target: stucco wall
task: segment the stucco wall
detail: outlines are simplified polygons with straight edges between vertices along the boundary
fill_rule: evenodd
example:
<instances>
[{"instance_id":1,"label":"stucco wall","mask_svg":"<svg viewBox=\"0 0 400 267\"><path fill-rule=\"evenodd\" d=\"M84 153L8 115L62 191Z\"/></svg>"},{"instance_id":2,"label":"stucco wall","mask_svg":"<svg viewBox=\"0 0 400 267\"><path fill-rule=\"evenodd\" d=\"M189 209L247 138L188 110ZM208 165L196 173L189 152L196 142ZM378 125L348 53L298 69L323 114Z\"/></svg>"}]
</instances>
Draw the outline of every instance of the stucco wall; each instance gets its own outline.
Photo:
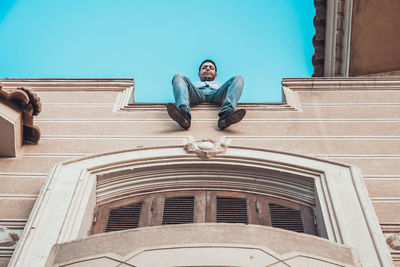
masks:
<instances>
[{"instance_id":1,"label":"stucco wall","mask_svg":"<svg viewBox=\"0 0 400 267\"><path fill-rule=\"evenodd\" d=\"M378 75L383 72L385 76L393 75L398 77L400 66L400 48L399 44L400 38L399 32L400 22L398 15L400 8L400 2L396 0L382 0L378 1L372 0L353 0L353 9L351 33L350 70L350 76L371 75Z\"/></svg>"},{"instance_id":2,"label":"stucco wall","mask_svg":"<svg viewBox=\"0 0 400 267\"><path fill-rule=\"evenodd\" d=\"M181 145L190 137L195 140L227 138L231 145L252 147L285 151L351 164L361 168L368 191L384 233L389 234L400 232L400 113L400 78L327 79L288 79L284 81L287 103L245 103L240 105L248 110L245 119L240 123L222 131L217 128L217 107L210 105L200 105L193 108L191 129L184 131L168 117L164 104L126 104L134 97L129 94L133 89L133 80L2 80L3 88L8 89L24 86L35 89L43 104L42 112L34 121L41 130L42 136L38 145L24 145L18 158L0 158L0 224L20 231L27 219L41 187L54 163L90 154L142 147L166 145ZM0 266L6 265L11 254L3 249L0 255ZM392 254L400 267L400 251L392 250Z\"/></svg>"}]
</instances>

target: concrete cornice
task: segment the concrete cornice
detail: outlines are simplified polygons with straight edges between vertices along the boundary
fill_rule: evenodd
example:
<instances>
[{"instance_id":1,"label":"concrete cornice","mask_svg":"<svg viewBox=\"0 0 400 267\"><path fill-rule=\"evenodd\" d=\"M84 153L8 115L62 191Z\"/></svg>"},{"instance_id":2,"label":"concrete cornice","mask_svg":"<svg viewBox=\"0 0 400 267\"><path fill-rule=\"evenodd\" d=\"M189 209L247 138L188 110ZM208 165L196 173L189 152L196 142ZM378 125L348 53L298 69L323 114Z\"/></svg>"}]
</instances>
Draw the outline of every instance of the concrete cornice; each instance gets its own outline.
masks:
<instances>
[{"instance_id":1,"label":"concrete cornice","mask_svg":"<svg viewBox=\"0 0 400 267\"><path fill-rule=\"evenodd\" d=\"M112 90L119 91L123 90L127 88L134 88L134 80L131 78L112 78L108 79L100 78L77 78L71 79L61 78L4 78L0 79L0 83L3 87L4 90L14 89L18 87L28 87L33 89L36 91L60 90L79 91L83 90L86 91L93 91Z\"/></svg>"},{"instance_id":2,"label":"concrete cornice","mask_svg":"<svg viewBox=\"0 0 400 267\"><path fill-rule=\"evenodd\" d=\"M316 14L314 18L314 25L316 32L313 38L313 43L315 51L312 61L314 68L313 77L347 77L349 74L349 60L350 50L351 28L352 16L353 0L315 0L314 5L316 10Z\"/></svg>"},{"instance_id":3,"label":"concrete cornice","mask_svg":"<svg viewBox=\"0 0 400 267\"><path fill-rule=\"evenodd\" d=\"M334 90L338 91L349 90L372 90L370 89L378 90L400 90L400 77L333 77L323 77L321 78L284 78L282 81L282 85L291 89L303 89Z\"/></svg>"},{"instance_id":4,"label":"concrete cornice","mask_svg":"<svg viewBox=\"0 0 400 267\"><path fill-rule=\"evenodd\" d=\"M134 79L130 78L111 78L107 79L103 78L74 78L70 79L64 78L4 78L0 79L0 83L5 91L12 91L19 87L27 87L37 92L44 91L49 91L53 92L58 91L75 91L79 92L88 91L113 91L120 92L120 94L114 108L115 111L122 109L130 103L134 103Z\"/></svg>"}]
</instances>

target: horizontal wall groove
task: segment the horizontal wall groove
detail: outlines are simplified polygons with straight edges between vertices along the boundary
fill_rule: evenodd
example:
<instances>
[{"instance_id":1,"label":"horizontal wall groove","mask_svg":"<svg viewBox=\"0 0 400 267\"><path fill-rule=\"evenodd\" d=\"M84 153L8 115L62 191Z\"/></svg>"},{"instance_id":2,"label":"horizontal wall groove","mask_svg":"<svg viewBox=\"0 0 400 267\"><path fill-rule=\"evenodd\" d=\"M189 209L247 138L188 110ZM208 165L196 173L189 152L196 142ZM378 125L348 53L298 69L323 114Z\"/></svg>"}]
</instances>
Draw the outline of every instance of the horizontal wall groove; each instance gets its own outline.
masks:
<instances>
[{"instance_id":1,"label":"horizontal wall groove","mask_svg":"<svg viewBox=\"0 0 400 267\"><path fill-rule=\"evenodd\" d=\"M8 199L6 200L15 199L17 200L22 199L29 199L27 200L37 199L38 195L36 194L0 194L0 201L3 200Z\"/></svg>"},{"instance_id":2,"label":"horizontal wall groove","mask_svg":"<svg viewBox=\"0 0 400 267\"><path fill-rule=\"evenodd\" d=\"M387 202L395 204L400 204L400 197L370 197L370 198L373 203L383 202Z\"/></svg>"},{"instance_id":3,"label":"horizontal wall groove","mask_svg":"<svg viewBox=\"0 0 400 267\"><path fill-rule=\"evenodd\" d=\"M141 139L152 139L156 138L161 139L186 139L190 136L184 136L186 135L180 136L154 136L146 135L148 136L127 135L42 135L40 140L47 139L85 139L83 140L90 139Z\"/></svg>"},{"instance_id":4,"label":"horizontal wall groove","mask_svg":"<svg viewBox=\"0 0 400 267\"><path fill-rule=\"evenodd\" d=\"M353 140L365 139L370 140L400 140L400 136L389 136L391 137L385 136L355 136L357 135L351 136L325 136L321 135L317 136L267 136L247 136L244 135L240 136L228 136L225 138L230 139L274 139L278 140L285 139L302 140L305 139L326 140L342 140L340 139Z\"/></svg>"},{"instance_id":5,"label":"horizontal wall groove","mask_svg":"<svg viewBox=\"0 0 400 267\"><path fill-rule=\"evenodd\" d=\"M27 176L34 177L38 177L40 178L47 177L48 173L33 173L28 171L24 173L8 172L4 172L4 170L1 174L0 172L0 176L7 177L29 177Z\"/></svg>"},{"instance_id":6,"label":"horizontal wall groove","mask_svg":"<svg viewBox=\"0 0 400 267\"><path fill-rule=\"evenodd\" d=\"M391 180L396 181L400 179L400 175L387 176L385 175L380 176L378 175L367 175L363 176L364 180L372 180L370 181L375 180L377 181L382 180L389 180L389 181Z\"/></svg>"},{"instance_id":7,"label":"horizontal wall groove","mask_svg":"<svg viewBox=\"0 0 400 267\"><path fill-rule=\"evenodd\" d=\"M299 119L291 119L281 118L273 119L270 118L266 119L245 119L242 121L253 122L251 121L260 122L271 122L269 121L278 122L400 122L400 119L396 118L387 118L365 119L361 118L349 119L325 119L321 118ZM139 119L131 118L133 119L125 118L56 118L39 118L34 121L41 122L100 122L140 122L171 121L171 119L149 119L143 118ZM218 119L216 117L212 119L192 119L192 122L215 121Z\"/></svg>"},{"instance_id":8,"label":"horizontal wall groove","mask_svg":"<svg viewBox=\"0 0 400 267\"><path fill-rule=\"evenodd\" d=\"M400 136L357 136L359 135L348 136L332 135L324 136L318 135L320 136L278 136L226 136L227 139L263 139L282 140L286 139L297 140L361 140L400 140ZM47 135L42 135L40 139L105 139L151 139L155 138L164 139L171 139L178 138L187 139L190 135L161 136L153 135L140 136L134 135L71 135L62 135L49 134Z\"/></svg>"},{"instance_id":9,"label":"horizontal wall groove","mask_svg":"<svg viewBox=\"0 0 400 267\"><path fill-rule=\"evenodd\" d=\"M320 123L327 123L325 124L338 123L348 124L356 122L368 124L375 123L400 123L400 119L393 120L381 119L376 120L366 119L368 120L360 119L344 119L340 120L320 119L308 119L304 120L290 119L269 119L265 120L261 119L244 119L240 124L249 124L254 121L260 123L260 122L265 123L272 122L278 125L282 125L290 123L302 124L303 123L315 123L315 127ZM38 124L39 127L44 127L39 124L44 123L66 123L92 122L94 123L105 122L109 124L114 124L132 121L143 124L144 123L153 123L154 121L167 122L174 122L170 119L119 119L112 119L108 118L106 119L67 119L56 120L54 119L45 119L47 120L39 119L35 120ZM192 120L192 122L202 123L217 122L218 117L211 119L202 119ZM394 129L393 132L397 132Z\"/></svg>"},{"instance_id":10,"label":"horizontal wall groove","mask_svg":"<svg viewBox=\"0 0 400 267\"><path fill-rule=\"evenodd\" d=\"M380 223L381 227L383 232L400 232L400 224L398 223Z\"/></svg>"},{"instance_id":11,"label":"horizontal wall groove","mask_svg":"<svg viewBox=\"0 0 400 267\"><path fill-rule=\"evenodd\" d=\"M14 174L4 173L0 173L0 178L22 178L20 179L29 178L43 178L47 177L47 174L38 174L33 173L25 174L27 173L21 174Z\"/></svg>"},{"instance_id":12,"label":"horizontal wall groove","mask_svg":"<svg viewBox=\"0 0 400 267\"><path fill-rule=\"evenodd\" d=\"M3 258L10 258L11 260L11 256L13 255L15 249L14 247L10 248L4 247L0 247L0 259Z\"/></svg>"},{"instance_id":13,"label":"horizontal wall groove","mask_svg":"<svg viewBox=\"0 0 400 267\"><path fill-rule=\"evenodd\" d=\"M48 158L55 158L59 157L64 159L62 160L70 160L67 158L75 158L75 156L71 156L73 155L69 154L70 155L66 154L69 156L64 156L64 154L50 155L52 154L45 153L44 154L40 154L40 156L36 155L24 155L24 158L33 158L37 157ZM86 155L88 154L83 154ZM68 159L65 159L66 158Z\"/></svg>"},{"instance_id":14,"label":"horizontal wall groove","mask_svg":"<svg viewBox=\"0 0 400 267\"><path fill-rule=\"evenodd\" d=\"M112 108L114 107L114 103L109 102L109 103L69 103L65 103L46 102L42 103L42 108L51 107L58 107L56 108L65 107L76 107L83 108L87 107L91 108L96 107L103 107Z\"/></svg>"},{"instance_id":15,"label":"horizontal wall groove","mask_svg":"<svg viewBox=\"0 0 400 267\"><path fill-rule=\"evenodd\" d=\"M381 159L388 158L395 159L400 158L400 154L367 154L369 155L363 154L354 154L356 155L348 154L313 154L313 156L319 157L338 158L366 158Z\"/></svg>"},{"instance_id":16,"label":"horizontal wall groove","mask_svg":"<svg viewBox=\"0 0 400 267\"><path fill-rule=\"evenodd\" d=\"M0 225L8 226L6 225L13 226L25 226L25 225L27 221L27 219L15 219L1 218L0 221Z\"/></svg>"},{"instance_id":17,"label":"horizontal wall groove","mask_svg":"<svg viewBox=\"0 0 400 267\"><path fill-rule=\"evenodd\" d=\"M296 108L290 106L285 103L240 103L236 106L239 108L244 108L248 111L293 111L293 112L297 111ZM161 103L149 104L145 105L142 103L134 103L127 106L121 107L119 111L127 111L125 112L134 111L139 111L137 110L145 111L149 111L162 110L166 111L166 103ZM217 111L221 108L218 106L204 106L200 107L191 107L191 111L205 110L210 111Z\"/></svg>"},{"instance_id":18,"label":"horizontal wall groove","mask_svg":"<svg viewBox=\"0 0 400 267\"><path fill-rule=\"evenodd\" d=\"M400 158L400 154L370 154L366 155L358 154L328 154L330 153L324 154L312 154L312 153L308 155L315 157L336 158L365 158L382 159L386 158L395 159ZM93 154L91 153L77 153L73 152L67 153L69 152L63 153L41 152L38 153L26 152L22 154L25 157L67 157L86 156L89 154ZM141 146L132 146L132 148L139 147Z\"/></svg>"},{"instance_id":19,"label":"horizontal wall groove","mask_svg":"<svg viewBox=\"0 0 400 267\"><path fill-rule=\"evenodd\" d=\"M305 139L318 140L325 140L323 139L332 140L357 140L361 139L366 140L400 140L400 136L356 136L358 135L350 136L321 136L323 135L315 136L291 136L286 136L224 136L228 139L273 139L280 140L284 139L301 140ZM95 138L104 139L150 139L154 138L165 139L183 138L187 139L191 134L183 135L166 136L148 135L86 135L47 135L45 134L41 136L42 141L44 139L91 139Z\"/></svg>"},{"instance_id":20,"label":"horizontal wall groove","mask_svg":"<svg viewBox=\"0 0 400 267\"><path fill-rule=\"evenodd\" d=\"M75 152L67 153L58 153L45 152L41 153L24 153L22 154L26 157L64 157L62 158L69 157L81 157L86 156L89 154L93 154L91 153L73 153Z\"/></svg>"},{"instance_id":21,"label":"horizontal wall groove","mask_svg":"<svg viewBox=\"0 0 400 267\"><path fill-rule=\"evenodd\" d=\"M393 106L397 107L400 106L400 104L394 103L332 103L326 103L312 102L308 102L306 103L302 103L302 106L305 107L363 107L370 106L368 107L378 106L376 107L385 106Z\"/></svg>"}]
</instances>

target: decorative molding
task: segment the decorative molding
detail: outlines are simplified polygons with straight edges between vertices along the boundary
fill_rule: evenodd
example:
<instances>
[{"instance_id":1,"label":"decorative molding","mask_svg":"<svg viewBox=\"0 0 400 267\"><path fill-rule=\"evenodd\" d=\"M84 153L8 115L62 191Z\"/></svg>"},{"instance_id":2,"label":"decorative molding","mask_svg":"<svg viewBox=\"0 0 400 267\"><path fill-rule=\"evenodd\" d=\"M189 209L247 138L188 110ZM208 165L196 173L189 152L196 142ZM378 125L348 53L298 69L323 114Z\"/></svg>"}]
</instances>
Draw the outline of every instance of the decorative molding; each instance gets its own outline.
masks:
<instances>
[{"instance_id":1,"label":"decorative molding","mask_svg":"<svg viewBox=\"0 0 400 267\"><path fill-rule=\"evenodd\" d=\"M256 111L302 111L302 104L299 99L298 92L314 90L323 91L380 90L400 90L400 77L380 77L346 78L324 77L322 78L284 78L282 81L282 103L239 103L238 107ZM99 91L114 91L119 93L114 105L114 111L134 111L141 110L145 111L152 110L165 110L165 103L133 103L134 99L134 83L133 79L0 79L0 81L5 91L10 91L22 86L28 86L38 92L55 91L71 92L75 91L77 92L88 91L92 92ZM216 105L205 103L193 106L192 110L217 110L220 108ZM52 106L61 105L66 105L60 103L58 104L52 104ZM101 104L89 104L95 106ZM78 105L85 105L85 103L81 103ZM389 106L389 103L384 104Z\"/></svg>"},{"instance_id":2,"label":"decorative molding","mask_svg":"<svg viewBox=\"0 0 400 267\"><path fill-rule=\"evenodd\" d=\"M348 91L357 90L361 91L372 90L400 90L400 77L365 77L361 78L357 77L323 77L321 78L283 78L282 85L285 86L291 90L298 91L302 91L302 90L311 92L316 91Z\"/></svg>"},{"instance_id":3,"label":"decorative molding","mask_svg":"<svg viewBox=\"0 0 400 267\"><path fill-rule=\"evenodd\" d=\"M131 103L134 103L134 80L129 78L125 79L10 79L6 78L4 79L0 79L0 82L5 90L14 90L19 87L23 86L28 87L41 92L52 91L50 92L61 91L71 92L75 91L79 92L86 91L113 91L120 92L114 106L114 111L118 111L122 110Z\"/></svg>"},{"instance_id":4,"label":"decorative molding","mask_svg":"<svg viewBox=\"0 0 400 267\"><path fill-rule=\"evenodd\" d=\"M351 32L351 23L353 0L327 0L326 9L326 18L325 41L324 75L326 77L342 76L347 77L348 75Z\"/></svg>"},{"instance_id":5,"label":"decorative molding","mask_svg":"<svg viewBox=\"0 0 400 267\"><path fill-rule=\"evenodd\" d=\"M19 111L22 113L23 133L23 141L28 143L37 144L40 138L40 130L37 126L33 125L33 116L37 116L41 111L41 104L40 99L33 90L23 87L19 87L15 90L9 93L4 91L0 84L0 99L4 100L6 104L18 107Z\"/></svg>"},{"instance_id":6,"label":"decorative molding","mask_svg":"<svg viewBox=\"0 0 400 267\"><path fill-rule=\"evenodd\" d=\"M26 227L9 266L23 266L25 262L37 266L44 266L53 245L87 237L96 204L128 196L169 191L183 190L210 189L216 188L243 192L244 190L257 191L262 190L262 194L271 195L277 194L281 198L305 200L311 195L316 203L316 215L318 223L321 227L322 235L331 241L353 247L359 252L362 263L366 266L390 266L392 260L368 194L359 169L343 164L290 153L232 146L223 154L219 154L206 161L187 153L181 146L171 146L131 150L93 155L60 163L54 167L36 202ZM313 188L314 192L309 192L306 188Z\"/></svg>"},{"instance_id":7,"label":"decorative molding","mask_svg":"<svg viewBox=\"0 0 400 267\"><path fill-rule=\"evenodd\" d=\"M350 59L351 38L352 26L352 22L353 4L353 0L342 0L344 1L343 6L344 9L343 14L343 27L342 46L341 75L337 76L349 77Z\"/></svg>"},{"instance_id":8,"label":"decorative molding","mask_svg":"<svg viewBox=\"0 0 400 267\"><path fill-rule=\"evenodd\" d=\"M251 110L274 111L294 111L297 109L290 103L283 102L285 103L238 103L237 108L244 108L247 110ZM136 110L141 110L145 111L150 110L154 111L155 110L166 110L166 103L131 103L127 106L125 106L120 110L127 111ZM207 103L202 103L191 107L191 110L195 111L198 110L213 110L217 111L221 108L215 104ZM291 97L288 99L292 99Z\"/></svg>"},{"instance_id":9,"label":"decorative molding","mask_svg":"<svg viewBox=\"0 0 400 267\"><path fill-rule=\"evenodd\" d=\"M21 236L26 224L27 219L0 219L0 227L2 226L8 229L7 231L12 234L14 242L11 241L9 244L14 243L14 244L10 246L0 245L0 257L11 257L13 254L16 247L17 242L20 237Z\"/></svg>"},{"instance_id":10,"label":"decorative molding","mask_svg":"<svg viewBox=\"0 0 400 267\"><path fill-rule=\"evenodd\" d=\"M225 160L225 164L220 164L217 159L210 159L206 161L200 160L195 157L190 160L190 169L185 165L182 164L179 158L166 160L158 160L157 164L150 170L142 163L138 163L135 167L135 172L119 171L114 173L97 175L97 180L96 203L101 204L135 196L159 192L167 192L179 190L202 190L206 189L213 190L225 190L266 195L295 202L308 206L315 206L315 186L312 178L294 174L283 173L263 168L259 169L249 166L244 170L236 160ZM317 176L320 174L309 172L309 176ZM154 179L158 179L158 183L153 183ZM296 183L296 189L292 186Z\"/></svg>"},{"instance_id":11,"label":"decorative molding","mask_svg":"<svg viewBox=\"0 0 400 267\"><path fill-rule=\"evenodd\" d=\"M15 245L19 239L20 238L19 235L21 233L18 233L7 228L7 227L0 225L0 249L1 251L1 247L11 247Z\"/></svg>"},{"instance_id":12,"label":"decorative molding","mask_svg":"<svg viewBox=\"0 0 400 267\"><path fill-rule=\"evenodd\" d=\"M114 105L113 111L118 111L125 110L127 106L129 106L130 103L134 103L134 86L131 86L121 92L117 99L117 100Z\"/></svg>"},{"instance_id":13,"label":"decorative molding","mask_svg":"<svg viewBox=\"0 0 400 267\"><path fill-rule=\"evenodd\" d=\"M393 249L396 250L400 250L400 233L395 233L397 234L393 234L387 237L386 240L387 244Z\"/></svg>"},{"instance_id":14,"label":"decorative molding","mask_svg":"<svg viewBox=\"0 0 400 267\"><path fill-rule=\"evenodd\" d=\"M273 266L360 266L358 256L352 248L331 242L325 239L275 228L248 224L197 223L195 224L155 226L150 229L142 228L110 233L98 234L84 239L57 245L53 249L49 258L48 266L68 266L76 264L97 266L103 257L111 260L117 267L120 263L124 266ZM295 261L298 257L301 263ZM76 253L67 253L72 250ZM102 247L97 244L104 244ZM120 246L115 246L116 242Z\"/></svg>"},{"instance_id":15,"label":"decorative molding","mask_svg":"<svg viewBox=\"0 0 400 267\"><path fill-rule=\"evenodd\" d=\"M220 143L219 141L218 143L211 139L203 139L199 141L193 141L190 137L190 139L189 143L184 146L185 151L188 153L195 153L201 158L205 159L209 159L216 156L218 154L222 154L226 152L228 147L226 142Z\"/></svg>"},{"instance_id":16,"label":"decorative molding","mask_svg":"<svg viewBox=\"0 0 400 267\"><path fill-rule=\"evenodd\" d=\"M312 58L312 62L314 67L314 72L312 76L317 77L333 77L337 76L348 77L349 73L350 46L351 34L352 11L353 7L353 0L314 0L314 4L316 11L313 23L315 28L316 33L313 37L314 54Z\"/></svg>"},{"instance_id":17,"label":"decorative molding","mask_svg":"<svg viewBox=\"0 0 400 267\"><path fill-rule=\"evenodd\" d=\"M400 232L400 224L390 223L382 223L381 226L383 232L386 233L393 233ZM400 178L399 176L399 178L395 178L396 180Z\"/></svg>"},{"instance_id":18,"label":"decorative molding","mask_svg":"<svg viewBox=\"0 0 400 267\"><path fill-rule=\"evenodd\" d=\"M78 92L87 91L91 92L102 91L111 91L118 92L118 96L113 106L113 111L152 110L165 110L165 103L134 103L134 98L135 84L133 79L46 79L24 79L2 78L0 82L5 91L12 91L19 87L28 87L38 92ZM299 106L299 102L296 95L290 90L283 90L283 103L239 103L238 107L250 110L283 111L295 111ZM191 109L196 110L208 110L212 109L219 110L219 105L204 103L195 106ZM78 106L85 105L96 106L108 104L94 103L79 103ZM68 105L61 103L46 104L46 105L57 106L59 105L63 106ZM76 104L70 104L68 106L75 106Z\"/></svg>"},{"instance_id":19,"label":"decorative molding","mask_svg":"<svg viewBox=\"0 0 400 267\"><path fill-rule=\"evenodd\" d=\"M31 88L36 91L48 91L52 92L57 91L84 91L114 91L121 92L128 88L134 88L134 80L130 78L103 79L99 78L79 78L75 79L67 78L69 79L45 78L25 78L21 79L15 78L1 78L0 82L4 90L14 90L19 87L27 87Z\"/></svg>"},{"instance_id":20,"label":"decorative molding","mask_svg":"<svg viewBox=\"0 0 400 267\"><path fill-rule=\"evenodd\" d=\"M326 0L314 0L314 6L316 11L314 17L313 22L315 29L315 34L312 39L312 43L314 47L314 53L312 57L312 63L314 67L314 73L311 75L314 77L320 77L324 76L324 61L325 53L324 55L325 47L325 36L326 14Z\"/></svg>"},{"instance_id":21,"label":"decorative molding","mask_svg":"<svg viewBox=\"0 0 400 267\"><path fill-rule=\"evenodd\" d=\"M19 230L23 230L26 224L27 220L25 219L0 219L0 225L7 227L8 229Z\"/></svg>"}]
</instances>

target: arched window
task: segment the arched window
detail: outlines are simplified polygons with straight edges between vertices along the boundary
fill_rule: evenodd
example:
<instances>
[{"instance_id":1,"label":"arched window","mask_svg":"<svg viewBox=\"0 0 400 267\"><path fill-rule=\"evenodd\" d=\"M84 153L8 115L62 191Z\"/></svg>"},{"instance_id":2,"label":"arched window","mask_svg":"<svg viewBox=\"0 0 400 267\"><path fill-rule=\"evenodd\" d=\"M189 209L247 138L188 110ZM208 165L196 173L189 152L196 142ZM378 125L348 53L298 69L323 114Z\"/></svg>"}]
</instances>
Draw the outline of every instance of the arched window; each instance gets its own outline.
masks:
<instances>
[{"instance_id":1,"label":"arched window","mask_svg":"<svg viewBox=\"0 0 400 267\"><path fill-rule=\"evenodd\" d=\"M122 228L140 228L131 232L140 232L142 226L183 223L182 227L200 228L223 226L217 222L231 222L226 226L231 229L235 222L250 224L239 228L283 232L287 235L300 235L296 233L251 225L258 224L289 228L288 218L297 224L291 230L319 235L328 239L331 244L344 245L357 249L363 263L378 266L390 265L391 259L380 231L380 226L371 204L359 169L346 165L300 155L251 148L231 147L222 153L206 159L189 153L181 146L170 146L109 153L91 156L58 164L51 173L39 196L10 264L21 265L28 262L33 266L44 266L54 245L74 241L73 243L100 238L124 237L123 232L95 235L89 234L117 230L120 217L124 217ZM175 225L153 227L154 231L161 231ZM152 228L148 226L144 232L150 233ZM315 220L318 230L312 230ZM236 211L230 213L232 206Z\"/></svg>"}]
</instances>

